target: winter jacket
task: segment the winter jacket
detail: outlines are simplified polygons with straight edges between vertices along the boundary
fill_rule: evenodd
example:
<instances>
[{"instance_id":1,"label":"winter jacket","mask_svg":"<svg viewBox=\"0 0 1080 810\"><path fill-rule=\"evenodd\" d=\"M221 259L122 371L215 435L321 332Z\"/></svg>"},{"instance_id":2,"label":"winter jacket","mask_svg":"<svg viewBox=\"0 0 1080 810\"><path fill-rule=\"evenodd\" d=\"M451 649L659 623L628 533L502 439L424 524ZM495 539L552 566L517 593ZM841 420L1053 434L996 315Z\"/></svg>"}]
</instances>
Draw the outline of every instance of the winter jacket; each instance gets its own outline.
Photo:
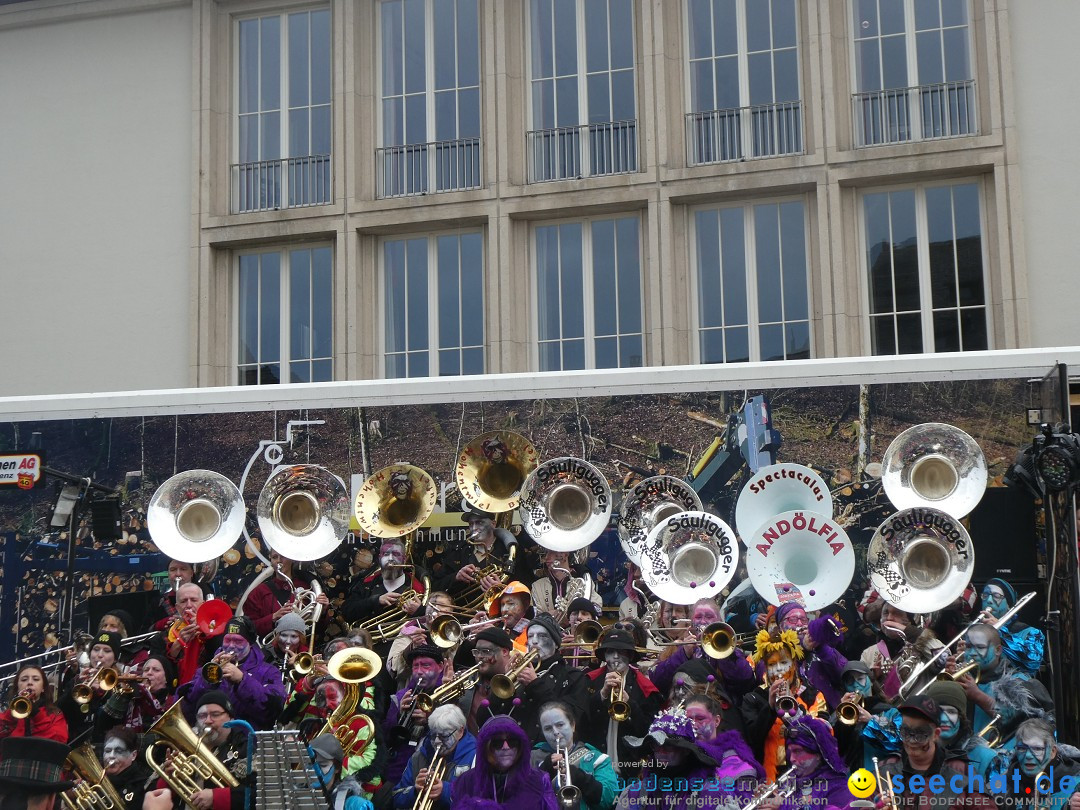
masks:
<instances>
[{"instance_id":1,"label":"winter jacket","mask_svg":"<svg viewBox=\"0 0 1080 810\"><path fill-rule=\"evenodd\" d=\"M433 804L434 810L446 810L453 805L453 789L458 777L475 766L477 739L466 731L454 748L444 770L442 795ZM417 776L422 769L429 767L434 753L434 747L429 737L425 739L412 755L395 787L393 794L393 807L398 808L412 808L418 796L415 786Z\"/></svg>"},{"instance_id":2,"label":"winter jacket","mask_svg":"<svg viewBox=\"0 0 1080 810\"><path fill-rule=\"evenodd\" d=\"M570 767L571 784L581 791L581 810L611 810L618 796L621 785L609 757L596 748L586 743L578 743L570 754L573 763ZM558 774L551 761L552 748L545 742L538 745L534 750L545 752L545 756L538 766L543 771L551 778L553 786L557 782Z\"/></svg>"},{"instance_id":3,"label":"winter jacket","mask_svg":"<svg viewBox=\"0 0 1080 810\"><path fill-rule=\"evenodd\" d=\"M0 713L0 738L34 736L53 740L63 743L67 743L69 739L69 729L64 714L57 709L39 706L29 717L22 719L17 719L12 716L9 708Z\"/></svg>"},{"instance_id":4,"label":"winter jacket","mask_svg":"<svg viewBox=\"0 0 1080 810\"><path fill-rule=\"evenodd\" d=\"M214 684L206 681L200 669L189 684L181 688L180 693L184 698L184 711L189 723L194 724L198 700L208 691L219 689L229 698L233 705L235 719L245 720L258 730L268 729L273 726L285 702L286 694L280 671L264 661L261 650L252 644L248 655L239 665L244 677L237 683L223 678L220 683Z\"/></svg>"}]
</instances>

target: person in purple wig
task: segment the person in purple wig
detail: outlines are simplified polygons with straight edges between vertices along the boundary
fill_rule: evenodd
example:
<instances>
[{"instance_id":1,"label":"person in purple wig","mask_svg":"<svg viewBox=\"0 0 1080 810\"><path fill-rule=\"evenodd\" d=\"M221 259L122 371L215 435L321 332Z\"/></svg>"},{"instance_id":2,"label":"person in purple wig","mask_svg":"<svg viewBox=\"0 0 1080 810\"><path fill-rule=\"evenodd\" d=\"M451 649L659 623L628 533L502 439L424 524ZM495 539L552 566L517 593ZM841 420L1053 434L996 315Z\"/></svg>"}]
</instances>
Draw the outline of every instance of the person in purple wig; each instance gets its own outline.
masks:
<instances>
[{"instance_id":1,"label":"person in purple wig","mask_svg":"<svg viewBox=\"0 0 1080 810\"><path fill-rule=\"evenodd\" d=\"M849 808L855 799L848 789L849 772L839 753L836 741L828 724L824 721L804 714L787 724L786 735L786 752L787 760L795 771L796 780L794 793L779 803L766 802L761 806L792 810L813 806L829 810Z\"/></svg>"}]
</instances>

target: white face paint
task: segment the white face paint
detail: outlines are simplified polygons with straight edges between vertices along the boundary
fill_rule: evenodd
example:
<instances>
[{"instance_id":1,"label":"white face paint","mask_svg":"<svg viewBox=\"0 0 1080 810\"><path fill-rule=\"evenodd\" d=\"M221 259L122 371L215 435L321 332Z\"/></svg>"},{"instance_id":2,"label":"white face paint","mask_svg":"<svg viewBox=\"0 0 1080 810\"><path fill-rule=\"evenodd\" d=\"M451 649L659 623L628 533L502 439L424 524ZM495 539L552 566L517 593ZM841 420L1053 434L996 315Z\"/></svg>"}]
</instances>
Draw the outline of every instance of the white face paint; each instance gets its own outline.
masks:
<instances>
[{"instance_id":1,"label":"white face paint","mask_svg":"<svg viewBox=\"0 0 1080 810\"><path fill-rule=\"evenodd\" d=\"M790 674L793 668L792 662L786 659L782 659L768 664L767 669L768 678L770 682L779 679L790 680Z\"/></svg>"},{"instance_id":2,"label":"white face paint","mask_svg":"<svg viewBox=\"0 0 1080 810\"><path fill-rule=\"evenodd\" d=\"M107 773L114 774L119 772L126 768L134 761L136 753L130 750L123 741L117 738L110 738L105 743L103 749L103 756Z\"/></svg>"},{"instance_id":3,"label":"white face paint","mask_svg":"<svg viewBox=\"0 0 1080 810\"><path fill-rule=\"evenodd\" d=\"M299 647L300 641L300 635L297 631L291 630L282 630L277 632L278 641L281 647L290 650L295 650Z\"/></svg>"},{"instance_id":4,"label":"white face paint","mask_svg":"<svg viewBox=\"0 0 1080 810\"><path fill-rule=\"evenodd\" d=\"M547 743L553 750L558 746L560 737L562 745L568 748L573 746L574 729L563 711L559 709L548 709L541 714L539 718L542 732Z\"/></svg>"},{"instance_id":5,"label":"white face paint","mask_svg":"<svg viewBox=\"0 0 1080 810\"><path fill-rule=\"evenodd\" d=\"M630 663L629 652L622 650L604 650L604 660L609 670L620 674L626 671Z\"/></svg>"},{"instance_id":6,"label":"white face paint","mask_svg":"<svg viewBox=\"0 0 1080 810\"><path fill-rule=\"evenodd\" d=\"M544 628L539 625L530 625L527 631L527 647L530 652L535 651L539 653L542 660L546 660L555 654L557 648L555 642Z\"/></svg>"}]
</instances>

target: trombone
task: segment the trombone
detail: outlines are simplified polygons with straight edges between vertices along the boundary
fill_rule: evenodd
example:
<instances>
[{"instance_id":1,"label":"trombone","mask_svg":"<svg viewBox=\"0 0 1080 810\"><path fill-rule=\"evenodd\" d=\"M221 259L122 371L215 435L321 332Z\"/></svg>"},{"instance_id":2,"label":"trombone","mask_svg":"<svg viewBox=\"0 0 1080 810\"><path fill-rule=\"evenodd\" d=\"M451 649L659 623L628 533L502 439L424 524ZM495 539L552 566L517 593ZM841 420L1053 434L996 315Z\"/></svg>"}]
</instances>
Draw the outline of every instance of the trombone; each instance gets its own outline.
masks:
<instances>
[{"instance_id":1,"label":"trombone","mask_svg":"<svg viewBox=\"0 0 1080 810\"><path fill-rule=\"evenodd\" d=\"M430 624L428 630L431 641L434 645L443 649L450 649L457 645L463 638L472 632L494 624L499 624L504 621L501 617L462 624L452 615L444 614L434 618Z\"/></svg>"},{"instance_id":2,"label":"trombone","mask_svg":"<svg viewBox=\"0 0 1080 810\"><path fill-rule=\"evenodd\" d=\"M492 677L490 684L490 691L502 700L509 700L513 698L517 684L517 679L522 671L540 660L540 652L533 650L522 656L506 674L497 674Z\"/></svg>"}]
</instances>

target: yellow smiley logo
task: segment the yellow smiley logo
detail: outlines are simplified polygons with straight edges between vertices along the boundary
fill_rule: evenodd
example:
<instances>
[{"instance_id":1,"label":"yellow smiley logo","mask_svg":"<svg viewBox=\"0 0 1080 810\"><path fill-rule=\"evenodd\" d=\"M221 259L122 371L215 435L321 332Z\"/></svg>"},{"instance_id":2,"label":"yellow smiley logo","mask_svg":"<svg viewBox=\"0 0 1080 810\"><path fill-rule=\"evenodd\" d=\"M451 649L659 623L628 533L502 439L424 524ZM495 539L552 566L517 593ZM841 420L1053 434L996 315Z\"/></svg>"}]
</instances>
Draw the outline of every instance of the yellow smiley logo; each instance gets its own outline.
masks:
<instances>
[{"instance_id":1,"label":"yellow smiley logo","mask_svg":"<svg viewBox=\"0 0 1080 810\"><path fill-rule=\"evenodd\" d=\"M876 780L874 775L868 769L861 768L849 776L848 785L850 793L857 798L864 799L871 795L876 788Z\"/></svg>"}]
</instances>

